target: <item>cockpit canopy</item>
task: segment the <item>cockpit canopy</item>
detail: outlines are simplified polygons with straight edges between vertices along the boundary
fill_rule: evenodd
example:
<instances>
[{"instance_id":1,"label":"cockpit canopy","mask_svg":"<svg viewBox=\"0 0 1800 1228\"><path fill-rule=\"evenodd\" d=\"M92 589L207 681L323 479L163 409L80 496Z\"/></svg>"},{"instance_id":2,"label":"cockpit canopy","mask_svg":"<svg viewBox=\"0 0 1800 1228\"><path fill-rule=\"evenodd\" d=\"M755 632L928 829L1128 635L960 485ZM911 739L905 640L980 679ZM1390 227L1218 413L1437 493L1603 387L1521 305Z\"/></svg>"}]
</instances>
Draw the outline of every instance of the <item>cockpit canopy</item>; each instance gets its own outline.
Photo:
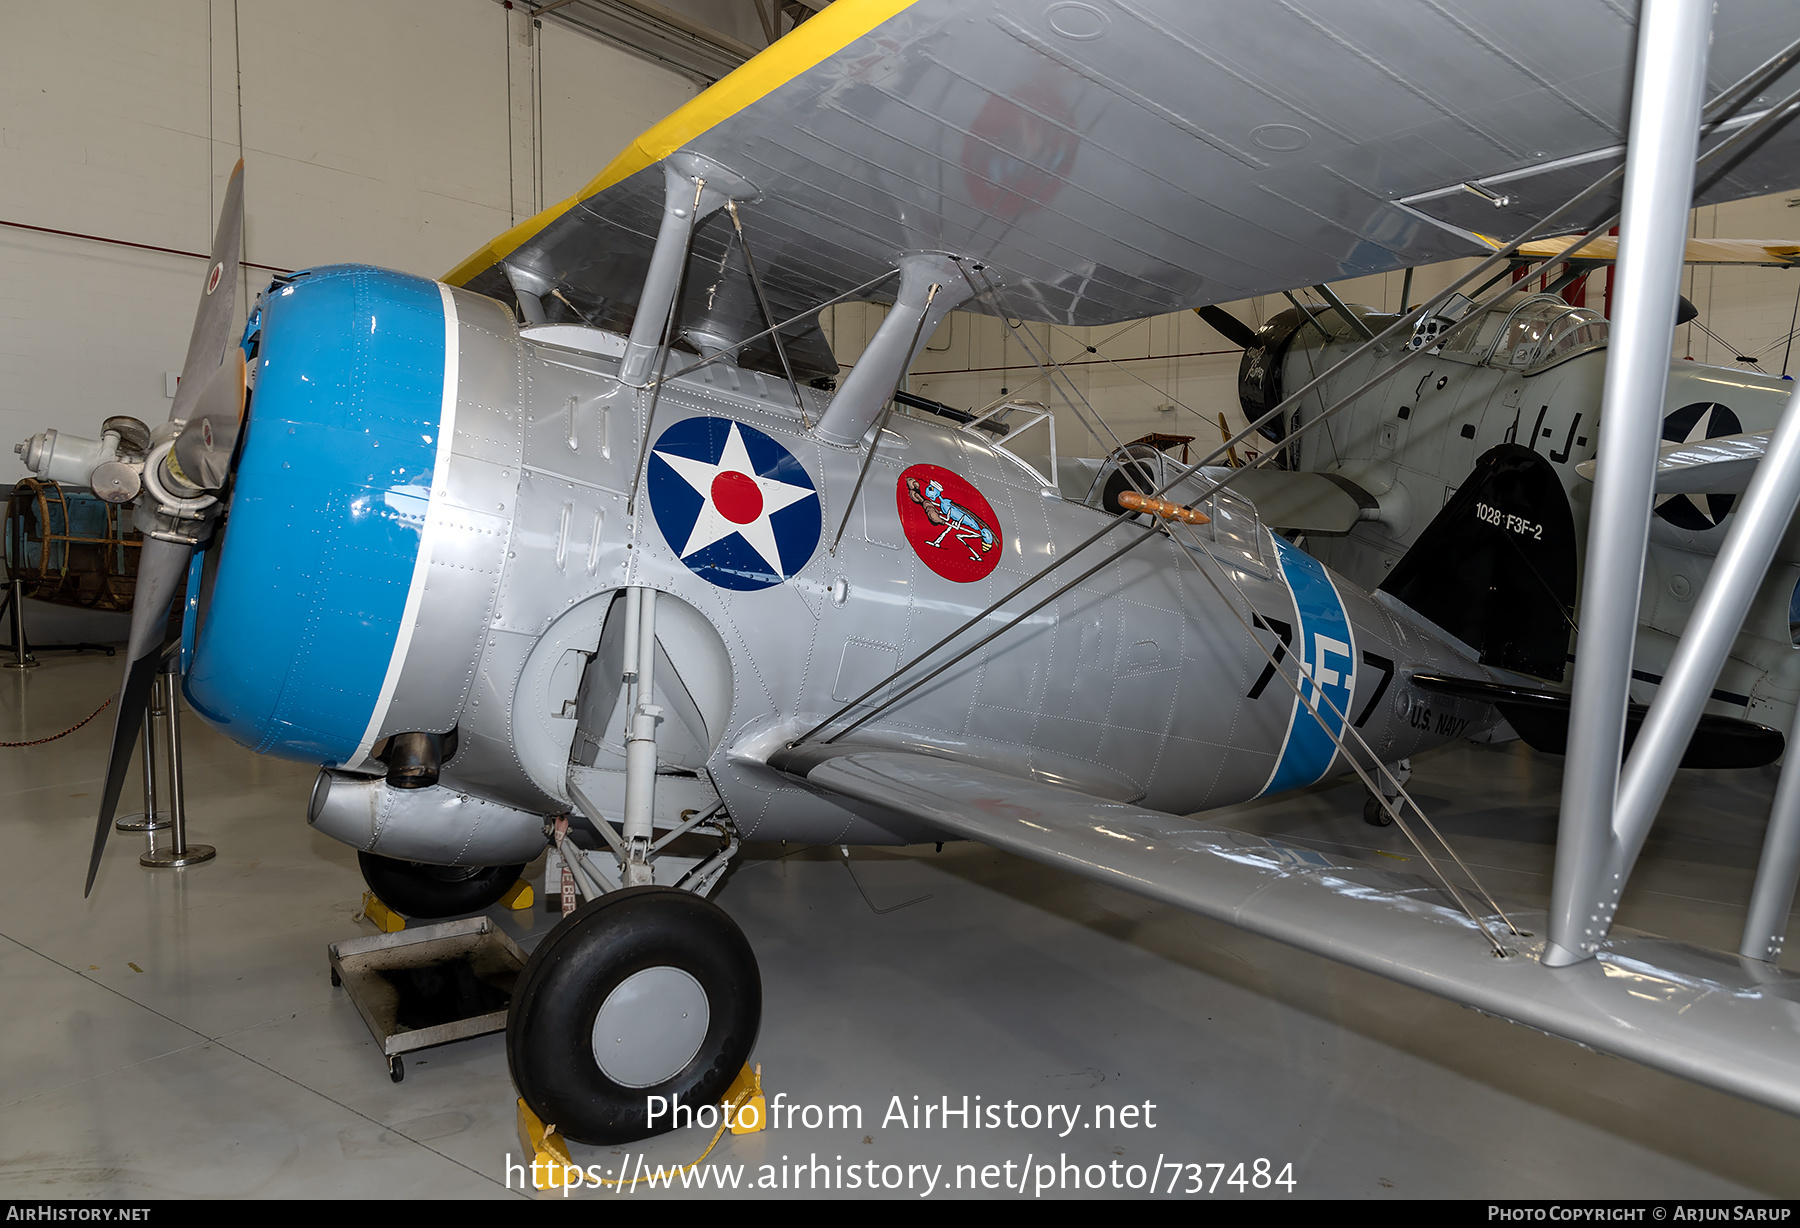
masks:
<instances>
[{"instance_id":1,"label":"cockpit canopy","mask_svg":"<svg viewBox=\"0 0 1800 1228\"><path fill-rule=\"evenodd\" d=\"M1588 308L1573 307L1557 295L1538 293L1513 304L1500 303L1480 317L1461 322L1446 339L1442 349L1443 356L1460 361L1527 373L1539 371L1573 356L1605 345L1608 338L1608 320Z\"/></svg>"}]
</instances>

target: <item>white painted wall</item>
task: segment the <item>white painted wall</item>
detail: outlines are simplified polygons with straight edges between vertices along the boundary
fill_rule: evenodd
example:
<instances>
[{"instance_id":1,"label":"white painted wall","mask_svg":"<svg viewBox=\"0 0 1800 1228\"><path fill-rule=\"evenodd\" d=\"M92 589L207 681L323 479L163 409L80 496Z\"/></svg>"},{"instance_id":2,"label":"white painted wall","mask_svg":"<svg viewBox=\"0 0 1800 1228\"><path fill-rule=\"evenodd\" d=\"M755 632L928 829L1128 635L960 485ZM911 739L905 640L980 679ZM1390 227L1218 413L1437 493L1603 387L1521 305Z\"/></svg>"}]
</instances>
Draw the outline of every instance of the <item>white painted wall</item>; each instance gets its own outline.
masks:
<instances>
[{"instance_id":1,"label":"white painted wall","mask_svg":"<svg viewBox=\"0 0 1800 1228\"><path fill-rule=\"evenodd\" d=\"M224 182L241 152L246 162L245 260L281 268L359 260L428 276L440 276L496 233L580 187L637 134L694 95L689 79L550 23L521 43L528 22L490 0L237 0L64 0L54 5L0 2L0 220L191 251L207 251ZM92 436L105 416L122 412L153 422L167 415L164 373L181 365L204 264L198 260L0 226L0 444L9 445L48 425ZM267 272L248 268L243 282L252 294ZM15 461L0 470L0 484L25 472Z\"/></svg>"}]
</instances>

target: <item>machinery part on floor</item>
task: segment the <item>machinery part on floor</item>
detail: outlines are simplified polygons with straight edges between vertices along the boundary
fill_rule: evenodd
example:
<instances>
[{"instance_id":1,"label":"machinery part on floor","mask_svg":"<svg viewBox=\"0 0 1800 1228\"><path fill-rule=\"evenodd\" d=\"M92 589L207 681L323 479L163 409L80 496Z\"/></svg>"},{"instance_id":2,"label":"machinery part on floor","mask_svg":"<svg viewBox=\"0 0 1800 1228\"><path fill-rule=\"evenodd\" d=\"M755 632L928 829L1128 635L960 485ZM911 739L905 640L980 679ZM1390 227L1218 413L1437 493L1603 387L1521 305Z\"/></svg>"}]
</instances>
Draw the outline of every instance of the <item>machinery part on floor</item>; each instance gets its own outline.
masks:
<instances>
[{"instance_id":1,"label":"machinery part on floor","mask_svg":"<svg viewBox=\"0 0 1800 1228\"><path fill-rule=\"evenodd\" d=\"M503 893L499 902L510 911L528 911L533 907L536 897L532 887L522 877Z\"/></svg>"},{"instance_id":2,"label":"machinery part on floor","mask_svg":"<svg viewBox=\"0 0 1800 1228\"><path fill-rule=\"evenodd\" d=\"M519 880L525 865L455 867L400 860L359 850L358 861L364 880L382 903L412 919L437 919L480 911L499 901Z\"/></svg>"},{"instance_id":3,"label":"machinery part on floor","mask_svg":"<svg viewBox=\"0 0 1800 1228\"><path fill-rule=\"evenodd\" d=\"M166 661L166 671L153 680L149 720L162 719L165 730L171 842L168 848L157 849L155 832L149 834L149 848L139 859L139 864L147 868L179 868L212 860L216 855L216 848L203 844L188 844L186 837L183 762L180 735L180 711L178 657L172 654Z\"/></svg>"},{"instance_id":4,"label":"machinery part on floor","mask_svg":"<svg viewBox=\"0 0 1800 1228\"><path fill-rule=\"evenodd\" d=\"M744 1064L756 1039L763 995L755 955L741 931L723 910L692 893L665 887L638 887L612 892L587 904L552 930L532 955L515 991L507 1028L508 1065L521 1096L540 1120L554 1122L569 1139L599 1145L628 1142L674 1128L674 1118L650 1121L649 1103L697 1107L719 1102Z\"/></svg>"},{"instance_id":5,"label":"machinery part on floor","mask_svg":"<svg viewBox=\"0 0 1800 1228\"><path fill-rule=\"evenodd\" d=\"M132 606L142 538L118 502L78 487L90 479L83 473L72 490L59 481L31 477L18 480L7 497L0 537L4 537L7 576L24 582L26 594L34 600L73 608L127 612ZM147 428L131 418L108 419L103 439L116 439L118 424L125 423L148 439ZM135 497L137 481L130 466L116 461L105 467L121 472L126 483L107 492L129 489ZM142 449L130 454L142 464ZM44 436L58 436L53 429Z\"/></svg>"}]
</instances>

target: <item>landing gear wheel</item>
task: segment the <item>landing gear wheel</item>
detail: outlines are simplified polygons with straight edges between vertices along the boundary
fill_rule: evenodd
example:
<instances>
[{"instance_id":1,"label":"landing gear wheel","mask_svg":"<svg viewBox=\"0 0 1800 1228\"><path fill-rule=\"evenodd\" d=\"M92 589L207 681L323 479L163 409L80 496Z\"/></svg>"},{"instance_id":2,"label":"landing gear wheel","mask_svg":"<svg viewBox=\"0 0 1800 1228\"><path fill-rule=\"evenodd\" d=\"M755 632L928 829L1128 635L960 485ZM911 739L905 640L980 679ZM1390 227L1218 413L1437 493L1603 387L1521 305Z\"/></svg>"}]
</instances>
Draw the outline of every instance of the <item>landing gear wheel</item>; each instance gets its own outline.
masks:
<instances>
[{"instance_id":1,"label":"landing gear wheel","mask_svg":"<svg viewBox=\"0 0 1800 1228\"><path fill-rule=\"evenodd\" d=\"M697 1108L720 1100L749 1056L760 1023L761 987L755 956L739 928L720 908L690 892L655 886L615 891L585 905L557 926L533 952L515 988L507 1026L507 1055L515 1085L531 1110L570 1139L599 1146L632 1141L673 1128L669 1116L650 1124L645 1101L651 1096Z\"/></svg>"},{"instance_id":2,"label":"landing gear wheel","mask_svg":"<svg viewBox=\"0 0 1800 1228\"><path fill-rule=\"evenodd\" d=\"M479 911L498 901L523 873L524 865L481 867L449 867L403 861L364 852L357 853L364 881L381 901L408 918L435 919Z\"/></svg>"},{"instance_id":3,"label":"landing gear wheel","mask_svg":"<svg viewBox=\"0 0 1800 1228\"><path fill-rule=\"evenodd\" d=\"M1393 819L1381 800L1373 793L1366 794L1362 814L1365 822L1373 826L1380 827L1393 825Z\"/></svg>"}]
</instances>

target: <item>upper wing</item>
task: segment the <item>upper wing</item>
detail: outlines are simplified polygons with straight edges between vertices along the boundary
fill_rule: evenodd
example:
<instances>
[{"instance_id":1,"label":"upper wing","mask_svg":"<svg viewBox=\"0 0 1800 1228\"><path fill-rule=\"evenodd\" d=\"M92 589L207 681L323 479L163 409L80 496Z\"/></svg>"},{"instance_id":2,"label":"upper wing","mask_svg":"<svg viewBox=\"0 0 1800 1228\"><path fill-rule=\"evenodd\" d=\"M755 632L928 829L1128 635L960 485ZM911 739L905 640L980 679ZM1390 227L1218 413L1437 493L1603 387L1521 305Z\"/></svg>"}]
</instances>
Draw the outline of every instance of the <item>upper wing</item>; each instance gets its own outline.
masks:
<instances>
[{"instance_id":1,"label":"upper wing","mask_svg":"<svg viewBox=\"0 0 1800 1228\"><path fill-rule=\"evenodd\" d=\"M1787 268L1800 266L1800 243L1787 240L1721 239L1691 238L1687 241L1684 262L1692 264L1737 264ZM1579 235L1531 241L1518 248L1518 256L1535 260L1552 259L1580 240ZM1580 260L1604 263L1617 260L1618 239L1612 236L1596 236L1585 244L1576 257Z\"/></svg>"},{"instance_id":2,"label":"upper wing","mask_svg":"<svg viewBox=\"0 0 1800 1228\"><path fill-rule=\"evenodd\" d=\"M792 315L889 270L902 251L941 251L968 258L997 288L973 309L1075 325L1096 325L1486 251L1478 234L1514 235L1617 162L1625 130L1636 29L1630 8L1613 0L1273 0L840 0L640 137L579 193L483 246L445 280L510 298L502 263L549 281L583 317L618 328L632 317L664 197L658 162L680 149L704 155L753 184L761 196L743 219L776 316ZM765 327L720 215L697 230L681 309L683 327L739 340ZM1800 9L1788 0L1737 0L1717 13L1708 80L1718 91L1800 33ZM1800 182L1800 126L1789 125L1703 187L1703 201L1768 192ZM817 334L795 344L808 369L830 369L830 357Z\"/></svg>"},{"instance_id":3,"label":"upper wing","mask_svg":"<svg viewBox=\"0 0 1800 1228\"><path fill-rule=\"evenodd\" d=\"M1526 936L1502 935L1512 955L1500 960L1442 889L1417 877L1257 836L1224 830L939 758L899 751L809 747L771 761L809 786L873 812L897 814L1250 930L1604 1051L1626 1056L1791 1112L1800 1112L1800 979L1765 965L1618 929L1594 959L1557 970L1541 965L1545 914L1512 912Z\"/></svg>"}]
</instances>

